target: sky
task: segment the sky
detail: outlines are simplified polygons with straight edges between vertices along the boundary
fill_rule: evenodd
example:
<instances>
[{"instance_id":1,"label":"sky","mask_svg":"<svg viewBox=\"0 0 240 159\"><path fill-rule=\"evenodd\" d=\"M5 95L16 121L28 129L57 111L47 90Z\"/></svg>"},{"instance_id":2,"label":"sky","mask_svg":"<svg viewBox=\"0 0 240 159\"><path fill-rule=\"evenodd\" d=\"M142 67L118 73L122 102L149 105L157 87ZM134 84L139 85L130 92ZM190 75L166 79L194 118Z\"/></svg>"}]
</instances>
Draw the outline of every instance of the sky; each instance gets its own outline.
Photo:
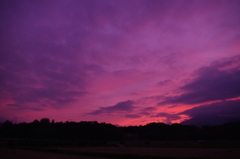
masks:
<instances>
[{"instance_id":1,"label":"sky","mask_svg":"<svg viewBox=\"0 0 240 159\"><path fill-rule=\"evenodd\" d=\"M92 121L105 122L122 126L135 125L144 125L151 122L163 122L167 124L177 123L190 124L219 124L240 119L240 0L234 0L83 0L0 0L0 122L10 120L17 123L22 122L31 122L36 119L48 118L57 121Z\"/></svg>"}]
</instances>

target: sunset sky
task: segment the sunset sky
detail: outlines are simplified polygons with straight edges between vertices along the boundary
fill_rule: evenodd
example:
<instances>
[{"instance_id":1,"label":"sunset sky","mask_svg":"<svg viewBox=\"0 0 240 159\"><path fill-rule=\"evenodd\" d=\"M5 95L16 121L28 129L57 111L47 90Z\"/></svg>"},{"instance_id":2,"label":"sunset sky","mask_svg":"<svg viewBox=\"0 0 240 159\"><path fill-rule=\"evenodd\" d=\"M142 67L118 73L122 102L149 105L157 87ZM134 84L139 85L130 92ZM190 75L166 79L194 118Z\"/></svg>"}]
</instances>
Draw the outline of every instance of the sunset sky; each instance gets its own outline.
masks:
<instances>
[{"instance_id":1,"label":"sunset sky","mask_svg":"<svg viewBox=\"0 0 240 159\"><path fill-rule=\"evenodd\" d=\"M31 122L36 119L46 118L55 119L55 121L95 121L121 125L144 125L151 122L178 123L182 122L188 124L203 122L211 124L220 124L224 122L240 119L240 0L98 0L0 0L0 122L7 120L15 122Z\"/></svg>"}]
</instances>

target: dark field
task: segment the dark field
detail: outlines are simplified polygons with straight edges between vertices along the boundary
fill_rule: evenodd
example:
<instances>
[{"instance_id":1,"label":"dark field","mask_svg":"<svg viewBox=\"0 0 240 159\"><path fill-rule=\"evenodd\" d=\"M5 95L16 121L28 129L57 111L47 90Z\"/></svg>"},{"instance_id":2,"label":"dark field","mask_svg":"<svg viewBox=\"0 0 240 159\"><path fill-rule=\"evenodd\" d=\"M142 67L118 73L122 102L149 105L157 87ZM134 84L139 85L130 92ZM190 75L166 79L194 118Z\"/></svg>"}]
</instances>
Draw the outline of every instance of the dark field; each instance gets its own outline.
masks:
<instances>
[{"instance_id":1,"label":"dark field","mask_svg":"<svg viewBox=\"0 0 240 159\"><path fill-rule=\"evenodd\" d=\"M153 148L141 147L113 147L97 147L93 148L76 148L66 149L69 150L73 151L90 152L102 152L106 153L123 154L134 154L146 156L151 156L170 157L183 158L187 157L204 158L209 158L230 159L239 159L240 157L240 149L231 149L211 148L157 148L151 147Z\"/></svg>"},{"instance_id":2,"label":"dark field","mask_svg":"<svg viewBox=\"0 0 240 159\"><path fill-rule=\"evenodd\" d=\"M6 138L0 140L0 159L70 159L104 159L108 158L117 159L191 159L240 159L240 144L239 140L174 140L176 141L168 140L139 140L135 139L129 140L117 140L113 141L99 140L67 140L45 139L22 139L16 138L14 139Z\"/></svg>"},{"instance_id":3,"label":"dark field","mask_svg":"<svg viewBox=\"0 0 240 159\"><path fill-rule=\"evenodd\" d=\"M240 159L240 149L231 149L211 148L207 149L203 148L152 148L126 147L122 148L118 147L89 147L87 148L67 148L56 151L56 149L54 153L41 151L26 150L18 149L14 149L0 148L0 158L3 159L95 159L118 158L157 158L162 159L160 158L179 159L183 158L188 159L193 158L198 159L196 158L209 159ZM89 153L83 153L87 151ZM100 157L96 157L99 155Z\"/></svg>"},{"instance_id":4,"label":"dark field","mask_svg":"<svg viewBox=\"0 0 240 159\"><path fill-rule=\"evenodd\" d=\"M82 147L71 145L73 146L52 146L50 143L50 146L44 145L39 146L26 146L16 145L12 147L4 147L0 148L0 158L3 159L51 159L102 159L111 158L128 159L126 158L135 159L191 159L189 158L196 159L240 159L240 152L239 141L149 141L133 140L131 141L112 141L107 142L103 145L99 146L94 146L90 142L88 146L80 146ZM45 140L45 144L48 142Z\"/></svg>"},{"instance_id":5,"label":"dark field","mask_svg":"<svg viewBox=\"0 0 240 159\"><path fill-rule=\"evenodd\" d=\"M0 158L3 159L105 159L103 158L98 157L84 156L74 155L64 154L60 154L47 152L35 151L30 150L14 149L0 148Z\"/></svg>"}]
</instances>

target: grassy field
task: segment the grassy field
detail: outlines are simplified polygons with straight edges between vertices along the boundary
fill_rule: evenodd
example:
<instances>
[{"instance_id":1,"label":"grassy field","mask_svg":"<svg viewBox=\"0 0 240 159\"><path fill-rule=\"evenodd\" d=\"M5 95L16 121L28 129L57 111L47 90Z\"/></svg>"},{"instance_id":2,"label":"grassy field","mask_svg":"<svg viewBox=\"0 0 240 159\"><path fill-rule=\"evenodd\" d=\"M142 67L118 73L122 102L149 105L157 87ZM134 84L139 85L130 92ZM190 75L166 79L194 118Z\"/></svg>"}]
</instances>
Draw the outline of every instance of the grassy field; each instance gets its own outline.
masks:
<instances>
[{"instance_id":1,"label":"grassy field","mask_svg":"<svg viewBox=\"0 0 240 159\"><path fill-rule=\"evenodd\" d=\"M66 150L70 152L82 152L82 153L86 152L90 154L98 154L96 153L103 154L112 154L119 155L119 158L123 158L127 157L132 158L156 158L160 157L165 158L208 158L229 159L239 159L240 157L240 149L233 148L229 149L223 148L160 148L134 147L90 147L86 148L65 148L60 150Z\"/></svg>"},{"instance_id":2,"label":"grassy field","mask_svg":"<svg viewBox=\"0 0 240 159\"><path fill-rule=\"evenodd\" d=\"M46 159L50 158L69 159L104 159L108 158L129 159L240 159L240 150L238 141L207 141L209 142L197 141L194 142L190 141L126 141L124 142L116 141L114 142L107 142L105 146L94 146L90 145L82 147L70 146L71 147L53 146L17 146L5 148L4 147L0 148L0 158L3 159L22 159L20 158L28 159L32 158L37 159L43 158Z\"/></svg>"},{"instance_id":3,"label":"grassy field","mask_svg":"<svg viewBox=\"0 0 240 159\"><path fill-rule=\"evenodd\" d=\"M105 159L109 158L122 159L240 159L240 149L234 148L227 148L229 149L223 148L165 148L129 147L96 147L74 148L38 148L34 148L22 149L16 148L12 149L6 148L0 148L0 159L22 159L20 158L28 159L43 159L41 158L48 159L56 159L54 158L61 159Z\"/></svg>"},{"instance_id":4,"label":"grassy field","mask_svg":"<svg viewBox=\"0 0 240 159\"><path fill-rule=\"evenodd\" d=\"M64 154L54 153L38 151L26 150L18 149L0 148L0 159L107 159L105 158L100 157L82 156L76 155Z\"/></svg>"}]
</instances>

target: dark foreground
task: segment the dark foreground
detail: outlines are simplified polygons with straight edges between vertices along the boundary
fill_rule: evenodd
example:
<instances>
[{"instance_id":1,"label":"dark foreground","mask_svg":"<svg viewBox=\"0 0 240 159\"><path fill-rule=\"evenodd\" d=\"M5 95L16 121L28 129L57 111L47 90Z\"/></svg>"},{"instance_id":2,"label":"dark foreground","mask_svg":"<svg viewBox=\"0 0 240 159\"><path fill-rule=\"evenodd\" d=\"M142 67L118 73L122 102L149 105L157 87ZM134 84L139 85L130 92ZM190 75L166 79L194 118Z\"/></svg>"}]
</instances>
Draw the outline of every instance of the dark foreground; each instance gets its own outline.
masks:
<instances>
[{"instance_id":1,"label":"dark foreground","mask_svg":"<svg viewBox=\"0 0 240 159\"><path fill-rule=\"evenodd\" d=\"M55 153L45 152L29 150L16 149L0 148L0 158L3 159L106 159L101 157L83 156L75 155L65 154Z\"/></svg>"},{"instance_id":2,"label":"dark foreground","mask_svg":"<svg viewBox=\"0 0 240 159\"><path fill-rule=\"evenodd\" d=\"M13 149L5 148L0 148L0 158L3 159L97 159L118 158L122 158L126 159L128 158L153 159L158 159L156 158L163 159L203 159L240 159L240 148L157 148L152 147L152 148L148 147L144 148L145 147L86 147L84 148L53 148L34 150Z\"/></svg>"}]
</instances>

